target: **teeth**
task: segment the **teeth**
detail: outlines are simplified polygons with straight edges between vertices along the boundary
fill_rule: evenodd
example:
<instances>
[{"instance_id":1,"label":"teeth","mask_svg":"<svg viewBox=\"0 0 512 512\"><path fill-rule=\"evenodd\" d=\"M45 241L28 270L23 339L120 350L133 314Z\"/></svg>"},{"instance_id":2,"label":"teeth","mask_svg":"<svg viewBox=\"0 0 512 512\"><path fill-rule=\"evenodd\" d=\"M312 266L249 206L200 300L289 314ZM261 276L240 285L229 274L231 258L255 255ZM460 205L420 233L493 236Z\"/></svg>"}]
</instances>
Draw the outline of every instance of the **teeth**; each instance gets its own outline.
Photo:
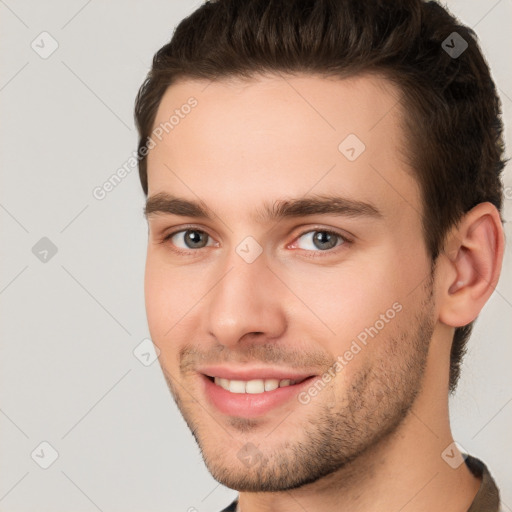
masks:
<instances>
[{"instance_id":1,"label":"teeth","mask_svg":"<svg viewBox=\"0 0 512 512\"><path fill-rule=\"evenodd\" d=\"M280 387L284 387L294 385L296 381L288 379L284 379L280 380L276 379L256 379L248 381L236 380L229 380L224 378L214 377L214 383L233 393L243 393L256 394L274 390Z\"/></svg>"},{"instance_id":2,"label":"teeth","mask_svg":"<svg viewBox=\"0 0 512 512\"><path fill-rule=\"evenodd\" d=\"M264 390L267 391L271 391L278 388L280 383L278 379L268 379L263 381L264 383Z\"/></svg>"},{"instance_id":3,"label":"teeth","mask_svg":"<svg viewBox=\"0 0 512 512\"><path fill-rule=\"evenodd\" d=\"M233 393L245 393L246 391L246 385L244 381L232 380L229 383L229 391Z\"/></svg>"}]
</instances>

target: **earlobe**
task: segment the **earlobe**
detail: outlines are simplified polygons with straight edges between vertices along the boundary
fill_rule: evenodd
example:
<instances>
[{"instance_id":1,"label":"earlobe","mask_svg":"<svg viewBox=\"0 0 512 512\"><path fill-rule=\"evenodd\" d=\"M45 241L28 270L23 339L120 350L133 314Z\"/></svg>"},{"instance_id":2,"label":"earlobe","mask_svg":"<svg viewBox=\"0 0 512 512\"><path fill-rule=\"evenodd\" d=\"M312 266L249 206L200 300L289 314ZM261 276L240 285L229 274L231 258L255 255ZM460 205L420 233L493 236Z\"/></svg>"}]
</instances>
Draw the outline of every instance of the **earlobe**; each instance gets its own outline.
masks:
<instances>
[{"instance_id":1,"label":"earlobe","mask_svg":"<svg viewBox=\"0 0 512 512\"><path fill-rule=\"evenodd\" d=\"M440 282L439 313L441 322L453 327L459 327L468 324L476 318L494 290L499 279L504 251L504 238L501 220L497 209L489 202L479 204L467 213L458 225L448 236L445 246L447 250L443 259L444 271Z\"/></svg>"}]
</instances>

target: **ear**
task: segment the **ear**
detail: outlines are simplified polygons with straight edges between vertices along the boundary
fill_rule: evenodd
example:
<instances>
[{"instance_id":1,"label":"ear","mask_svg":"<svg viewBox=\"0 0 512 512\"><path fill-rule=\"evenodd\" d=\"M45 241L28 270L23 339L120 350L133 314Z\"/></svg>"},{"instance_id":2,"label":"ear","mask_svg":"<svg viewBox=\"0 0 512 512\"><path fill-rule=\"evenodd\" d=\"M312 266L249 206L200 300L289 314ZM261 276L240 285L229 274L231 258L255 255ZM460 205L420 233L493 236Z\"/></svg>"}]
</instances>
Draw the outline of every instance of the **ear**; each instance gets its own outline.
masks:
<instances>
[{"instance_id":1,"label":"ear","mask_svg":"<svg viewBox=\"0 0 512 512\"><path fill-rule=\"evenodd\" d=\"M440 254L439 269L438 294L439 320L450 327L458 327L466 325L473 321L478 315L497 285L499 279L503 257L504 247L504 235L501 219L498 211L495 206L488 202L484 202L477 205L465 214L457 226L452 229L445 239L444 251Z\"/></svg>"}]
</instances>

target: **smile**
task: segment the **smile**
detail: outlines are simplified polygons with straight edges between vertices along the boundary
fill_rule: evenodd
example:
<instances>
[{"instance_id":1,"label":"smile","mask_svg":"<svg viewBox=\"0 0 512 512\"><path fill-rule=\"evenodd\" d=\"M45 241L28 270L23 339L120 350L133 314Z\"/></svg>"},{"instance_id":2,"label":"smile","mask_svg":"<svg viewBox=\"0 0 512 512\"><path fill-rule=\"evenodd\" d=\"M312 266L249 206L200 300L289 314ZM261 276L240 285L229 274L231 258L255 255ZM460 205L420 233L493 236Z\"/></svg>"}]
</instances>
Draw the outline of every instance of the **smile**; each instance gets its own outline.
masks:
<instances>
[{"instance_id":1,"label":"smile","mask_svg":"<svg viewBox=\"0 0 512 512\"><path fill-rule=\"evenodd\" d=\"M215 384L232 393L240 393L258 394L272 391L279 388L290 386L292 386L301 382L306 379L297 380L285 379L254 379L245 381L243 380L231 380L219 377L209 377Z\"/></svg>"}]
</instances>

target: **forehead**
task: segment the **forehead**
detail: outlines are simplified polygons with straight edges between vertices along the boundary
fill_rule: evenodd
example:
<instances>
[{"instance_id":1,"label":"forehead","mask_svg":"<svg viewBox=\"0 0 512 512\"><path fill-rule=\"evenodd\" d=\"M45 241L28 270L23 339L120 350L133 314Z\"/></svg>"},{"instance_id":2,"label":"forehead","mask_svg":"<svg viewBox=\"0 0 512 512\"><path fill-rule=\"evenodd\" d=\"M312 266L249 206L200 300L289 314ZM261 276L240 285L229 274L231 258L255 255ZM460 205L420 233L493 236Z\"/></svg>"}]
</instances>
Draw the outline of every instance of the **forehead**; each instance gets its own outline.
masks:
<instances>
[{"instance_id":1,"label":"forehead","mask_svg":"<svg viewBox=\"0 0 512 512\"><path fill-rule=\"evenodd\" d=\"M170 86L161 100L153 128L160 131L159 137L152 136L156 145L148 155L149 196L164 191L191 198L198 195L207 203L219 207L231 205L234 211L257 205L263 197L301 196L310 191L318 194L334 192L375 203L376 197L381 206L399 212L403 202L419 206L419 196L416 184L405 162L402 151L407 143L401 127L402 116L398 90L386 79L376 76L363 76L339 79L305 75L269 75L248 80L226 79L215 81L184 80Z\"/></svg>"}]
</instances>

